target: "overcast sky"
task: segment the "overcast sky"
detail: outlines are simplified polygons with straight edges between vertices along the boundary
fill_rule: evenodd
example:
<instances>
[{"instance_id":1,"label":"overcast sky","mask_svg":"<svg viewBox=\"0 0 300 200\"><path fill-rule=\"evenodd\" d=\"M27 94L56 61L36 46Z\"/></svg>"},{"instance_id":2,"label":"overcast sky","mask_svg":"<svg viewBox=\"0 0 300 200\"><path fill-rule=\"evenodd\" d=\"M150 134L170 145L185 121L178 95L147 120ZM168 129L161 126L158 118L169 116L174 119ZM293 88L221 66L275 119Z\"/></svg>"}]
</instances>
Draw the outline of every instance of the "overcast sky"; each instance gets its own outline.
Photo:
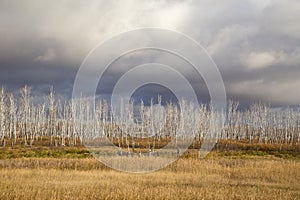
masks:
<instances>
[{"instance_id":1,"label":"overcast sky","mask_svg":"<svg viewBox=\"0 0 300 200\"><path fill-rule=\"evenodd\" d=\"M25 84L32 86L33 92L37 94L48 92L50 85L54 85L54 89L61 95L70 96L76 73L87 54L98 44L116 34L137 28L154 26L179 31L193 38L199 43L204 46L219 68L223 78L228 98L247 103L258 101L270 102L275 105L300 105L300 3L296 0L247 0L243 1L235 0L217 1L213 0L197 1L174 1L168 0L156 1L92 1L31 1L1 0L0 5L0 84L5 85L8 90L13 90Z\"/></svg>"}]
</instances>

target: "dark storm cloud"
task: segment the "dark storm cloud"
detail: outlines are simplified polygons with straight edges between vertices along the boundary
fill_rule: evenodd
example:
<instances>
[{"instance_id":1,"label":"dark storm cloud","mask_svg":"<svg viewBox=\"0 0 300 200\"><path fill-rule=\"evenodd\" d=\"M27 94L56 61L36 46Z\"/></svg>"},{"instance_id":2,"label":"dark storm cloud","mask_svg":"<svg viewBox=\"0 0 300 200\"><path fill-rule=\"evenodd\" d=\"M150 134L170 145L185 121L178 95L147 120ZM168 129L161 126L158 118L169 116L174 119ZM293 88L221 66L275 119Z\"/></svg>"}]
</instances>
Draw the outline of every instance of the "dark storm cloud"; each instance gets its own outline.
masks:
<instances>
[{"instance_id":1,"label":"dark storm cloud","mask_svg":"<svg viewBox=\"0 0 300 200\"><path fill-rule=\"evenodd\" d=\"M140 27L160 27L180 31L192 37L206 48L219 68L224 80L228 98L242 101L245 105L254 101L264 101L273 103L277 105L300 104L300 95L297 91L300 86L300 27L299 23L300 15L300 3L296 0L280 1L276 0L220 1L157 1L99 1L62 1L55 3L48 1L0 1L0 84L10 88L17 88L25 84L31 85L36 93L46 93L50 85L54 85L55 90L61 95L70 96L72 91L72 85L77 71L81 63L90 50L106 39L121 32ZM120 70L109 73L107 84L103 86L103 91L109 91L116 77L120 76ZM187 66L185 74L190 77L192 72ZM205 87L200 86L199 93L205 93ZM125 62L135 62L134 57Z\"/></svg>"}]
</instances>

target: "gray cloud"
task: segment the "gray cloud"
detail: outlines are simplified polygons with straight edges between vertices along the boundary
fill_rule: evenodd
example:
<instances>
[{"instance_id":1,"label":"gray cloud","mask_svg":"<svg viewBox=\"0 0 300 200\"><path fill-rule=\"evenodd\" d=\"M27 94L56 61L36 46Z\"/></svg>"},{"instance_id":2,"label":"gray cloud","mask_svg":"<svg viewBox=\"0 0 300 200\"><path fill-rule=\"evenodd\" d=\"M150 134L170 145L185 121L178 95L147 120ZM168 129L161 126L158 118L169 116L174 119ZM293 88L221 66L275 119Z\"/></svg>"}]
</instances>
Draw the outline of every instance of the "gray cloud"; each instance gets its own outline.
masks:
<instances>
[{"instance_id":1,"label":"gray cloud","mask_svg":"<svg viewBox=\"0 0 300 200\"><path fill-rule=\"evenodd\" d=\"M93 1L62 1L54 3L50 1L0 1L0 84L5 85L9 88L16 88L25 84L33 85L33 89L45 93L49 85L54 85L55 90L62 95L70 96L76 72L88 52L101 42L118 33L140 27L161 27L179 31L189 35L205 47L221 71L229 98L242 101L246 104L255 101L265 101L280 105L295 104L300 104L300 96L297 90L300 86L300 33L300 3L296 0L289 0L285 1L273 0L261 1L257 0L239 1L171 1L167 0L157 1ZM192 72L186 70L187 75Z\"/></svg>"}]
</instances>

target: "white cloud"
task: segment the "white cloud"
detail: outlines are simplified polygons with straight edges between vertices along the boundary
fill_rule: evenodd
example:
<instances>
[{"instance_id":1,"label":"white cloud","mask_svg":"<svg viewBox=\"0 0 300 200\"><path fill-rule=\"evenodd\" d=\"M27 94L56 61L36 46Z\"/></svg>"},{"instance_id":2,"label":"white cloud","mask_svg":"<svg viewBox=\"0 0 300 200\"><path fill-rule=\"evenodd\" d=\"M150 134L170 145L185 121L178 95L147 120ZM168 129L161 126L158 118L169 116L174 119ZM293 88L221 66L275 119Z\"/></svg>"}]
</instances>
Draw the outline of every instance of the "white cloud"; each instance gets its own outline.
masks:
<instances>
[{"instance_id":1,"label":"white cloud","mask_svg":"<svg viewBox=\"0 0 300 200\"><path fill-rule=\"evenodd\" d=\"M52 49L48 49L44 54L39 56L34 59L36 61L38 61L45 62L54 60L56 58L56 54L54 50Z\"/></svg>"},{"instance_id":2,"label":"white cloud","mask_svg":"<svg viewBox=\"0 0 300 200\"><path fill-rule=\"evenodd\" d=\"M263 10L273 5L279 1L277 0L262 0L264 1L258 0L250 0L251 3L255 5L257 9L262 10Z\"/></svg>"},{"instance_id":3,"label":"white cloud","mask_svg":"<svg viewBox=\"0 0 300 200\"><path fill-rule=\"evenodd\" d=\"M300 63L300 49L297 49L290 53L287 53L282 51L278 52L274 51L264 52L252 52L248 54L244 54L240 55L241 63L242 63L247 67L250 69L260 69L269 67L276 64L279 64L283 66L287 66L285 65L292 66L299 65Z\"/></svg>"},{"instance_id":4,"label":"white cloud","mask_svg":"<svg viewBox=\"0 0 300 200\"><path fill-rule=\"evenodd\" d=\"M257 53L252 52L247 56L243 56L244 61L243 61L248 68L255 69L264 68L269 66L279 61L277 59L273 52L261 52Z\"/></svg>"},{"instance_id":5,"label":"white cloud","mask_svg":"<svg viewBox=\"0 0 300 200\"><path fill-rule=\"evenodd\" d=\"M215 36L214 40L207 48L208 51L210 55L213 55L217 53L222 51L226 51L226 48L230 46L236 45L235 43L246 39L250 36L257 32L256 27L252 26L251 26L232 25L224 28L219 31L219 33Z\"/></svg>"}]
</instances>

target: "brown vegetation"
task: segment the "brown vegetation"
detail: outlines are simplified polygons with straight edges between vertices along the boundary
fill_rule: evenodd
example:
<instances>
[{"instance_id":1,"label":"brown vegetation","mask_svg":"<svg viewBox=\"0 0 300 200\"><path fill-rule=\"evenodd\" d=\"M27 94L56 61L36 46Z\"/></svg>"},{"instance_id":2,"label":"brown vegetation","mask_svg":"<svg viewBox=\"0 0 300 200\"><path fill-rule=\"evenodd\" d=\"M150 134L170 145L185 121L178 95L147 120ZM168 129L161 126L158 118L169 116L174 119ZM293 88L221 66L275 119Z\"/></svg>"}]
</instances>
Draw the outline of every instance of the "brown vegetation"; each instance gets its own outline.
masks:
<instances>
[{"instance_id":1,"label":"brown vegetation","mask_svg":"<svg viewBox=\"0 0 300 200\"><path fill-rule=\"evenodd\" d=\"M279 146L275 144L265 144L241 142L224 140L219 142L211 153L204 159L198 159L199 150L191 148L176 162L157 172L145 174L131 174L114 171L92 157L84 146L70 147L29 146L25 147L19 146L0 148L0 199L300 199L300 193L300 161L299 146L286 144Z\"/></svg>"},{"instance_id":2,"label":"brown vegetation","mask_svg":"<svg viewBox=\"0 0 300 200\"><path fill-rule=\"evenodd\" d=\"M0 171L1 176L0 183L0 198L3 199L299 199L300 197L300 172L300 164L299 160L268 159L249 158L245 159L232 159L219 157L214 159L210 158L202 160L192 159L181 159L167 168L153 173L145 174L130 174L118 172L108 169L96 160L91 158L81 159L53 159L45 158L0 160Z\"/></svg>"}]
</instances>

